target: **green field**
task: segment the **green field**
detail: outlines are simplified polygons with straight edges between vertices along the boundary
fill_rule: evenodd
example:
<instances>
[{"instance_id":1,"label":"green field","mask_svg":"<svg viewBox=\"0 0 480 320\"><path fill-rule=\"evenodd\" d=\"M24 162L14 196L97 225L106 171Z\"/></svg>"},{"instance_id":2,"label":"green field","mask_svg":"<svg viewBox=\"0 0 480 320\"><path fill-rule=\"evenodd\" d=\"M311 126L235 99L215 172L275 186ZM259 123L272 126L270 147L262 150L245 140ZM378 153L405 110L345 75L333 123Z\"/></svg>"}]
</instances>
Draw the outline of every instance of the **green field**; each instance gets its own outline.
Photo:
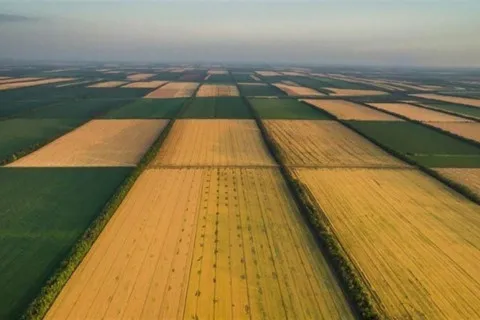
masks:
<instances>
[{"instance_id":1,"label":"green field","mask_svg":"<svg viewBox=\"0 0 480 320\"><path fill-rule=\"evenodd\" d=\"M165 80L174 81L179 79L183 74L183 73L164 72L160 73L159 73L155 76L148 79L148 81L155 80Z\"/></svg>"},{"instance_id":2,"label":"green field","mask_svg":"<svg viewBox=\"0 0 480 320\"><path fill-rule=\"evenodd\" d=\"M232 74L235 81L240 82L249 82L256 81L251 78L251 75L253 75L253 73L241 73L233 72Z\"/></svg>"},{"instance_id":3,"label":"green field","mask_svg":"<svg viewBox=\"0 0 480 320\"><path fill-rule=\"evenodd\" d=\"M370 138L383 145L414 160L423 165L430 167L480 167L480 148L468 143L419 124L408 122L356 121L348 121L349 124Z\"/></svg>"},{"instance_id":4,"label":"green field","mask_svg":"<svg viewBox=\"0 0 480 320\"><path fill-rule=\"evenodd\" d=\"M241 95L255 97L255 96L259 97L280 96L287 96L284 92L277 88L270 85L244 85L240 84L238 85Z\"/></svg>"},{"instance_id":5,"label":"green field","mask_svg":"<svg viewBox=\"0 0 480 320\"><path fill-rule=\"evenodd\" d=\"M8 159L13 154L34 148L36 146L41 145L67 132L80 125L84 121L79 119L7 119L9 120L0 121L0 163L1 163Z\"/></svg>"},{"instance_id":6,"label":"green field","mask_svg":"<svg viewBox=\"0 0 480 320\"><path fill-rule=\"evenodd\" d=\"M127 168L0 168L0 239L0 308L0 319L17 318L18 315L39 291L39 289L69 251L74 243L101 210L131 169Z\"/></svg>"},{"instance_id":7,"label":"green field","mask_svg":"<svg viewBox=\"0 0 480 320\"><path fill-rule=\"evenodd\" d=\"M206 80L204 81L207 83L230 83L234 81L231 75L229 74L213 74Z\"/></svg>"},{"instance_id":8,"label":"green field","mask_svg":"<svg viewBox=\"0 0 480 320\"><path fill-rule=\"evenodd\" d=\"M328 114L307 105L294 99L257 98L249 99L253 107L258 113L261 118L266 119L301 119L324 120L331 120L332 118Z\"/></svg>"},{"instance_id":9,"label":"green field","mask_svg":"<svg viewBox=\"0 0 480 320\"><path fill-rule=\"evenodd\" d=\"M476 107L470 107L462 105L448 103L438 102L422 102L420 103L436 109L443 110L455 113L460 115L464 115L480 119L480 108Z\"/></svg>"},{"instance_id":10,"label":"green field","mask_svg":"<svg viewBox=\"0 0 480 320\"><path fill-rule=\"evenodd\" d=\"M325 87L325 83L319 80L311 78L298 76L296 77L290 77L289 81L290 80L293 81L299 84L300 85L314 89L325 94L328 94L329 92L328 90L322 89Z\"/></svg>"},{"instance_id":11,"label":"green field","mask_svg":"<svg viewBox=\"0 0 480 320\"><path fill-rule=\"evenodd\" d=\"M234 97L199 98L197 97L189 104L185 111L181 114L181 118L197 118L202 119L209 118L232 119L251 119L252 116L248 107L244 102L242 98Z\"/></svg>"},{"instance_id":12,"label":"green field","mask_svg":"<svg viewBox=\"0 0 480 320\"><path fill-rule=\"evenodd\" d=\"M157 118L170 119L176 116L178 112L183 105L186 99L179 98L181 99L138 99L121 107L112 110L105 114L102 118L115 119L153 119Z\"/></svg>"}]
</instances>

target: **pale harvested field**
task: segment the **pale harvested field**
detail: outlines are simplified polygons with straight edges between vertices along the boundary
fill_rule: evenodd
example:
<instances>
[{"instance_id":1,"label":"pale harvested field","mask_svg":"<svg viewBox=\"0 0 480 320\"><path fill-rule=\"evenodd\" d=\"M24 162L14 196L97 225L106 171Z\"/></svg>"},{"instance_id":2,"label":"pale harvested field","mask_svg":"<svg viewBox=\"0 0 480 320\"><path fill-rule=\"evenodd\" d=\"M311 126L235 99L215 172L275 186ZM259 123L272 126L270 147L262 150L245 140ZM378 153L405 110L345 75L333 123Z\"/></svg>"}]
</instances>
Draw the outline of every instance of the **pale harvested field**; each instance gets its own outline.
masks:
<instances>
[{"instance_id":1,"label":"pale harvested field","mask_svg":"<svg viewBox=\"0 0 480 320\"><path fill-rule=\"evenodd\" d=\"M393 116L389 114L378 111L361 105L346 101L340 100L323 100L305 99L300 100L308 103L320 109L324 110L338 118L344 120L378 121L404 121L404 120Z\"/></svg>"},{"instance_id":2,"label":"pale harvested field","mask_svg":"<svg viewBox=\"0 0 480 320\"><path fill-rule=\"evenodd\" d=\"M471 120L455 116L445 113L435 111L428 109L405 103L372 103L368 104L377 108L397 114L408 118L413 120L425 122L427 121L442 122L471 122Z\"/></svg>"},{"instance_id":3,"label":"pale harvested field","mask_svg":"<svg viewBox=\"0 0 480 320\"><path fill-rule=\"evenodd\" d=\"M151 81L135 82L125 85L121 88L150 88L154 89L168 82L166 81L159 80L155 81Z\"/></svg>"},{"instance_id":4,"label":"pale harvested field","mask_svg":"<svg viewBox=\"0 0 480 320\"><path fill-rule=\"evenodd\" d=\"M33 77L15 78L4 77L1 81L0 79L0 84L4 84L16 82L25 82L42 79L43 78Z\"/></svg>"},{"instance_id":5,"label":"pale harvested field","mask_svg":"<svg viewBox=\"0 0 480 320\"><path fill-rule=\"evenodd\" d=\"M93 120L34 152L8 165L12 167L96 167L135 166L159 135L169 120Z\"/></svg>"},{"instance_id":6,"label":"pale harvested field","mask_svg":"<svg viewBox=\"0 0 480 320\"><path fill-rule=\"evenodd\" d=\"M147 98L180 98L191 97L197 88L200 83L192 82L170 82L165 85L151 92L144 97Z\"/></svg>"},{"instance_id":7,"label":"pale harvested field","mask_svg":"<svg viewBox=\"0 0 480 320\"><path fill-rule=\"evenodd\" d=\"M383 95L387 94L387 93L383 91L371 90L351 89L328 88L327 88L324 89L334 92L329 94L331 96L366 96Z\"/></svg>"},{"instance_id":8,"label":"pale harvested field","mask_svg":"<svg viewBox=\"0 0 480 320\"><path fill-rule=\"evenodd\" d=\"M48 78L50 79L36 80L24 82L16 82L10 83L0 84L0 90L6 90L18 88L23 88L42 85L48 84L52 84L61 82L65 82L75 80L74 78Z\"/></svg>"},{"instance_id":9,"label":"pale harvested field","mask_svg":"<svg viewBox=\"0 0 480 320\"><path fill-rule=\"evenodd\" d=\"M467 105L478 107L480 107L480 99L464 98L461 97L447 96L436 94L413 94L412 96L420 97L422 98L441 101L453 103L455 103Z\"/></svg>"},{"instance_id":10,"label":"pale harvested field","mask_svg":"<svg viewBox=\"0 0 480 320\"><path fill-rule=\"evenodd\" d=\"M292 76L299 76L306 77L307 75L305 73L301 72L292 71L288 71L286 72L282 72L283 75Z\"/></svg>"},{"instance_id":11,"label":"pale harvested field","mask_svg":"<svg viewBox=\"0 0 480 320\"><path fill-rule=\"evenodd\" d=\"M254 75L249 76L254 80L257 81L261 81L261 79Z\"/></svg>"},{"instance_id":12,"label":"pale harvested field","mask_svg":"<svg viewBox=\"0 0 480 320\"><path fill-rule=\"evenodd\" d=\"M479 142L480 142L480 122L465 122L461 123L455 122L426 122L430 125L452 133L465 138Z\"/></svg>"},{"instance_id":13,"label":"pale harvested field","mask_svg":"<svg viewBox=\"0 0 480 320\"><path fill-rule=\"evenodd\" d=\"M319 120L265 120L264 122L267 129L279 146L288 166L323 167L405 167L407 165L388 154L353 131L335 121Z\"/></svg>"},{"instance_id":14,"label":"pale harvested field","mask_svg":"<svg viewBox=\"0 0 480 320\"><path fill-rule=\"evenodd\" d=\"M174 125L152 165L161 166L275 166L275 163L269 154L254 120L177 120Z\"/></svg>"},{"instance_id":15,"label":"pale harvested field","mask_svg":"<svg viewBox=\"0 0 480 320\"><path fill-rule=\"evenodd\" d=\"M199 97L211 97L232 96L239 96L239 92L236 86L232 85L221 85L207 84L203 84L199 89L196 96Z\"/></svg>"},{"instance_id":16,"label":"pale harvested field","mask_svg":"<svg viewBox=\"0 0 480 320\"><path fill-rule=\"evenodd\" d=\"M127 79L131 81L140 81L145 80L152 77L156 75L157 74L145 73L134 73L136 74L131 74L127 76Z\"/></svg>"},{"instance_id":17,"label":"pale harvested field","mask_svg":"<svg viewBox=\"0 0 480 320\"><path fill-rule=\"evenodd\" d=\"M125 81L105 81L107 82L102 82L98 83L88 86L90 88L111 88L118 87L127 83L129 83Z\"/></svg>"},{"instance_id":18,"label":"pale harvested field","mask_svg":"<svg viewBox=\"0 0 480 320\"><path fill-rule=\"evenodd\" d=\"M268 77L269 76L281 76L281 74L277 72L273 71L254 71L258 74L262 76Z\"/></svg>"},{"instance_id":19,"label":"pale harvested field","mask_svg":"<svg viewBox=\"0 0 480 320\"><path fill-rule=\"evenodd\" d=\"M480 223L479 206L455 193L439 182L415 170L333 169L300 169L295 171L299 179L306 185L325 214L337 238L369 287L375 302L386 314L386 319L480 319L480 270L478 266L480 259Z\"/></svg>"},{"instance_id":20,"label":"pale harvested field","mask_svg":"<svg viewBox=\"0 0 480 320\"><path fill-rule=\"evenodd\" d=\"M440 168L436 169L440 174L457 183L463 185L467 187L478 196L480 196L480 168Z\"/></svg>"},{"instance_id":21,"label":"pale harvested field","mask_svg":"<svg viewBox=\"0 0 480 320\"><path fill-rule=\"evenodd\" d=\"M212 75L227 75L228 73L228 71L226 70L221 70L211 69L207 71L207 74Z\"/></svg>"},{"instance_id":22,"label":"pale harvested field","mask_svg":"<svg viewBox=\"0 0 480 320\"><path fill-rule=\"evenodd\" d=\"M292 96L325 96L324 94L317 91L313 89L296 85L292 85L281 83L274 83L273 85L287 94L287 95Z\"/></svg>"},{"instance_id":23,"label":"pale harvested field","mask_svg":"<svg viewBox=\"0 0 480 320\"><path fill-rule=\"evenodd\" d=\"M341 292L315 242L300 216L278 171L271 169L149 169L141 175L94 245L68 282L47 314L46 319L284 319L351 319L352 315Z\"/></svg>"}]
</instances>

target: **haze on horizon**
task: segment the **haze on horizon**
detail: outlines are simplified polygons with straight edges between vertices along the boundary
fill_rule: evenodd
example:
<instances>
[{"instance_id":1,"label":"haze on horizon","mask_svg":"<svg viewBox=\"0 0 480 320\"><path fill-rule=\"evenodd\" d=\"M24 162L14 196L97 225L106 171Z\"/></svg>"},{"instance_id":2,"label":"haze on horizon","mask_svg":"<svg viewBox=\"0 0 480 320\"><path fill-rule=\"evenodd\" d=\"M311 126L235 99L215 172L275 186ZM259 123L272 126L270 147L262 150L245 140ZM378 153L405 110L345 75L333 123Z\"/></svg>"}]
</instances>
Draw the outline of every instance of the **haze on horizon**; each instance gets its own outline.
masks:
<instances>
[{"instance_id":1,"label":"haze on horizon","mask_svg":"<svg viewBox=\"0 0 480 320\"><path fill-rule=\"evenodd\" d=\"M480 39L477 34L480 29L480 1L430 0L417 1L363 0L274 1L270 0L192 1L142 1L122 0L98 1L0 0L0 59L75 61L186 62L222 62L316 64L327 64L402 66L480 67Z\"/></svg>"}]
</instances>

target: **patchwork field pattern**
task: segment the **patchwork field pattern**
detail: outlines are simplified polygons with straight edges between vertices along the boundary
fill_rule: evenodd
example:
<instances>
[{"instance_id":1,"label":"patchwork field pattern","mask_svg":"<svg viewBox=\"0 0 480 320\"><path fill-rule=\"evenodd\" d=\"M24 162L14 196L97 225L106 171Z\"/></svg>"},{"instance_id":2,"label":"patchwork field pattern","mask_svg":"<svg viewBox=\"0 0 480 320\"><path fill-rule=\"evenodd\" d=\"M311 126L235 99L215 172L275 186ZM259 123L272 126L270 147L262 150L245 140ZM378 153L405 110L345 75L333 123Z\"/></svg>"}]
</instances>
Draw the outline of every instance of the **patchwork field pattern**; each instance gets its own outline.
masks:
<instances>
[{"instance_id":1,"label":"patchwork field pattern","mask_svg":"<svg viewBox=\"0 0 480 320\"><path fill-rule=\"evenodd\" d=\"M121 86L127 83L129 83L125 81L108 81L104 82L96 83L87 87L91 88L113 88Z\"/></svg>"},{"instance_id":2,"label":"patchwork field pattern","mask_svg":"<svg viewBox=\"0 0 480 320\"><path fill-rule=\"evenodd\" d=\"M266 119L316 119L320 120L323 119L328 120L332 118L329 115L319 110L293 99L282 99L260 98L253 98L248 100L261 118Z\"/></svg>"},{"instance_id":3,"label":"patchwork field pattern","mask_svg":"<svg viewBox=\"0 0 480 320\"><path fill-rule=\"evenodd\" d=\"M471 107L463 105L441 102L427 102L429 103L422 102L420 103L415 101L413 102L421 106L425 106L429 108L436 109L440 111L445 111L450 112L456 114L460 116L467 116L475 118L480 120L480 108L475 107Z\"/></svg>"},{"instance_id":4,"label":"patchwork field pattern","mask_svg":"<svg viewBox=\"0 0 480 320\"><path fill-rule=\"evenodd\" d=\"M151 92L144 97L147 98L162 99L169 98L184 98L191 97L197 88L200 83L192 82L170 82L165 85Z\"/></svg>"},{"instance_id":5,"label":"patchwork field pattern","mask_svg":"<svg viewBox=\"0 0 480 320\"><path fill-rule=\"evenodd\" d=\"M176 116L186 101L184 98L165 99L145 99L137 99L133 102L118 108L115 108L102 116L102 118L113 119L170 119Z\"/></svg>"},{"instance_id":6,"label":"patchwork field pattern","mask_svg":"<svg viewBox=\"0 0 480 320\"><path fill-rule=\"evenodd\" d=\"M296 85L292 85L281 83L274 83L273 85L275 86L286 93L287 95L292 96L324 96L324 94L317 91L313 89Z\"/></svg>"},{"instance_id":7,"label":"patchwork field pattern","mask_svg":"<svg viewBox=\"0 0 480 320\"><path fill-rule=\"evenodd\" d=\"M238 86L243 96L258 97L269 97L282 96L286 95L282 91L275 87L269 85L265 83L239 83Z\"/></svg>"},{"instance_id":8,"label":"patchwork field pattern","mask_svg":"<svg viewBox=\"0 0 480 320\"><path fill-rule=\"evenodd\" d=\"M198 97L219 97L226 96L224 97L233 96L239 96L238 88L234 85L219 85L207 84L203 84L199 89L196 95Z\"/></svg>"},{"instance_id":9,"label":"patchwork field pattern","mask_svg":"<svg viewBox=\"0 0 480 320\"><path fill-rule=\"evenodd\" d=\"M155 81L151 81L135 82L131 83L123 86L122 88L145 88L149 89L150 88L154 89L166 83L168 81L158 80L153 80Z\"/></svg>"},{"instance_id":10,"label":"patchwork field pattern","mask_svg":"<svg viewBox=\"0 0 480 320\"><path fill-rule=\"evenodd\" d=\"M469 120L459 117L444 113L431 110L425 108L419 107L405 103L370 103L374 107L406 117L413 120L425 122L425 121L438 122L468 122Z\"/></svg>"},{"instance_id":11,"label":"patchwork field pattern","mask_svg":"<svg viewBox=\"0 0 480 320\"><path fill-rule=\"evenodd\" d=\"M135 166L167 124L169 120L93 120L38 150L10 164L11 167L122 167Z\"/></svg>"},{"instance_id":12,"label":"patchwork field pattern","mask_svg":"<svg viewBox=\"0 0 480 320\"><path fill-rule=\"evenodd\" d=\"M328 95L333 96L369 96L382 95L386 95L387 93L383 91L370 90L354 89L345 89L335 88L327 87L329 88L324 88L332 92Z\"/></svg>"},{"instance_id":13,"label":"patchwork field pattern","mask_svg":"<svg viewBox=\"0 0 480 320\"><path fill-rule=\"evenodd\" d=\"M190 103L181 115L181 118L196 118L200 119L204 118L235 119L248 119L253 118L248 107L241 98L235 97L217 97L215 98L196 98Z\"/></svg>"},{"instance_id":14,"label":"patchwork field pattern","mask_svg":"<svg viewBox=\"0 0 480 320\"><path fill-rule=\"evenodd\" d=\"M266 147L262 139L258 128L253 120L177 120L174 125L153 163L154 166L252 166L275 166L276 164L270 156Z\"/></svg>"},{"instance_id":15,"label":"patchwork field pattern","mask_svg":"<svg viewBox=\"0 0 480 320\"><path fill-rule=\"evenodd\" d=\"M449 179L457 183L465 186L478 196L480 197L480 168L441 168L436 170L437 172Z\"/></svg>"},{"instance_id":16,"label":"patchwork field pattern","mask_svg":"<svg viewBox=\"0 0 480 320\"><path fill-rule=\"evenodd\" d=\"M390 155L349 129L337 122L333 121L301 120L265 120L264 122L267 129L276 142L281 147L281 152L288 166L313 167L405 167L406 165Z\"/></svg>"},{"instance_id":17,"label":"patchwork field pattern","mask_svg":"<svg viewBox=\"0 0 480 320\"><path fill-rule=\"evenodd\" d=\"M436 94L414 94L411 96L414 96L427 99L434 100L442 101L456 104L460 104L472 106L476 107L480 107L480 99L465 98L463 97L448 96Z\"/></svg>"},{"instance_id":18,"label":"patchwork field pattern","mask_svg":"<svg viewBox=\"0 0 480 320\"><path fill-rule=\"evenodd\" d=\"M206 319L312 318L317 319L351 319L352 315L324 260L289 195L287 187L276 169L225 168L221 169L151 169L144 172L59 296L45 319L72 318Z\"/></svg>"},{"instance_id":19,"label":"patchwork field pattern","mask_svg":"<svg viewBox=\"0 0 480 320\"><path fill-rule=\"evenodd\" d=\"M145 80L149 78L153 77L157 74L145 73L137 73L135 74L131 74L127 76L127 79L130 81L140 81Z\"/></svg>"},{"instance_id":20,"label":"patchwork field pattern","mask_svg":"<svg viewBox=\"0 0 480 320\"><path fill-rule=\"evenodd\" d=\"M373 299L386 314L386 318L397 319L421 317L431 319L472 319L480 317L480 296L471 293L480 291L477 268L480 257L480 217L477 206L433 179L414 170L330 169L300 169L294 171L299 179L305 184L324 213L335 235L369 286Z\"/></svg>"},{"instance_id":21,"label":"patchwork field pattern","mask_svg":"<svg viewBox=\"0 0 480 320\"><path fill-rule=\"evenodd\" d=\"M353 103L348 101L338 100L328 100L324 99L320 100L310 99L304 99L303 101L309 104L327 112L342 120L376 121L405 121L402 119L398 118L386 113L380 112L376 110L366 107L362 105Z\"/></svg>"},{"instance_id":22,"label":"patchwork field pattern","mask_svg":"<svg viewBox=\"0 0 480 320\"><path fill-rule=\"evenodd\" d=\"M5 90L23 88L42 85L51 84L70 81L75 80L74 78L52 78L48 79L39 79L31 81L14 82L10 83L0 84L0 90Z\"/></svg>"},{"instance_id":23,"label":"patchwork field pattern","mask_svg":"<svg viewBox=\"0 0 480 320\"><path fill-rule=\"evenodd\" d=\"M461 122L463 123L455 122L426 122L430 125L452 133L459 136L478 142L480 142L480 122Z\"/></svg>"}]
</instances>

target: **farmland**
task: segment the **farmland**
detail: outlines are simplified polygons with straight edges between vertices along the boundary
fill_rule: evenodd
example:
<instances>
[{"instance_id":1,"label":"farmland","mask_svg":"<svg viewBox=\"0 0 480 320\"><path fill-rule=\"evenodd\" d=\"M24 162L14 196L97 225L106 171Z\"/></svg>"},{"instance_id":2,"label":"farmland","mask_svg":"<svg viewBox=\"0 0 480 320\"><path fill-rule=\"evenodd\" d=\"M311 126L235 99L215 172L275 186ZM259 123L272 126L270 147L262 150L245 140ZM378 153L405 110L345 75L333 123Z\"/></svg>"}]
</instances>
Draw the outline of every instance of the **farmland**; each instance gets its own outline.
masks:
<instances>
[{"instance_id":1,"label":"farmland","mask_svg":"<svg viewBox=\"0 0 480 320\"><path fill-rule=\"evenodd\" d=\"M269 155L265 145L261 138L260 133L253 120L177 120L162 148L153 163L156 166L239 166L243 165L266 166L274 166L275 164Z\"/></svg>"},{"instance_id":2,"label":"farmland","mask_svg":"<svg viewBox=\"0 0 480 320\"><path fill-rule=\"evenodd\" d=\"M169 119L175 117L186 101L184 98L168 99L148 99L138 99L122 106L111 110L102 116L102 118L113 119Z\"/></svg>"},{"instance_id":3,"label":"farmland","mask_svg":"<svg viewBox=\"0 0 480 320\"><path fill-rule=\"evenodd\" d=\"M376 108L400 115L416 121L444 122L467 122L468 120L464 118L458 117L444 113L435 111L420 107L404 103L373 103L369 104Z\"/></svg>"},{"instance_id":4,"label":"farmland","mask_svg":"<svg viewBox=\"0 0 480 320\"><path fill-rule=\"evenodd\" d=\"M239 94L237 87L233 85L222 85L204 84L202 85L201 85L198 91L196 96L199 97L219 97L238 96Z\"/></svg>"},{"instance_id":5,"label":"farmland","mask_svg":"<svg viewBox=\"0 0 480 320\"><path fill-rule=\"evenodd\" d=\"M478 99L467 98L461 97L452 96L448 96L436 94L415 94L411 96L413 96L431 100L453 103L454 104L461 104L469 106L480 107L480 100Z\"/></svg>"},{"instance_id":6,"label":"farmland","mask_svg":"<svg viewBox=\"0 0 480 320\"><path fill-rule=\"evenodd\" d=\"M480 120L480 108L461 105L449 103L435 102L418 102L416 104L441 111L445 111L450 112L457 114L461 116L466 116L473 117Z\"/></svg>"},{"instance_id":7,"label":"farmland","mask_svg":"<svg viewBox=\"0 0 480 320\"><path fill-rule=\"evenodd\" d=\"M476 122L460 122L462 123L454 122L428 122L429 125L433 126L452 133L459 136L478 142L480 142L480 123Z\"/></svg>"},{"instance_id":8,"label":"farmland","mask_svg":"<svg viewBox=\"0 0 480 320\"><path fill-rule=\"evenodd\" d=\"M480 317L480 296L471 293L479 291L477 263L480 258L480 223L478 206L461 197L432 179L412 170L338 169L297 169L296 174L312 193L316 203L321 207L334 232L367 283L375 302L384 310L388 318L397 319L414 317L456 319L471 319Z\"/></svg>"},{"instance_id":9,"label":"farmland","mask_svg":"<svg viewBox=\"0 0 480 320\"><path fill-rule=\"evenodd\" d=\"M282 91L275 87L264 83L239 83L239 88L242 95L256 97L254 96L261 97L270 97L280 95L285 95Z\"/></svg>"},{"instance_id":10,"label":"farmland","mask_svg":"<svg viewBox=\"0 0 480 320\"><path fill-rule=\"evenodd\" d=\"M480 197L480 168L440 168L435 170L442 175L455 182L465 186L474 193Z\"/></svg>"},{"instance_id":11,"label":"farmland","mask_svg":"<svg viewBox=\"0 0 480 320\"><path fill-rule=\"evenodd\" d=\"M67 253L74 242L100 211L105 203L130 170L125 168L59 168L43 169L31 168L0 168L0 198L0 245L1 251L0 272L0 318L15 318L37 293L52 270ZM8 184L2 182L8 180Z\"/></svg>"},{"instance_id":12,"label":"farmland","mask_svg":"<svg viewBox=\"0 0 480 320\"><path fill-rule=\"evenodd\" d=\"M302 121L286 120L264 120L267 129L280 147L282 155L285 159L286 164L290 166L321 167L401 167L405 165L400 162L349 129L334 121L324 121L306 120Z\"/></svg>"},{"instance_id":13,"label":"farmland","mask_svg":"<svg viewBox=\"0 0 480 320\"><path fill-rule=\"evenodd\" d=\"M324 94L317 91L313 89L307 87L303 87L298 85L287 84L283 83L274 83L273 85L283 91L289 96L324 96Z\"/></svg>"},{"instance_id":14,"label":"farmland","mask_svg":"<svg viewBox=\"0 0 480 320\"><path fill-rule=\"evenodd\" d=\"M352 317L349 309L314 241L299 218L295 206L288 197L286 186L275 169L150 169L142 175L84 261L77 270L47 315L47 319L68 318L131 317L148 319L197 318L237 319L270 317L279 319L284 317L325 319L334 318L348 319ZM158 181L163 181L171 188L162 188Z\"/></svg>"},{"instance_id":15,"label":"farmland","mask_svg":"<svg viewBox=\"0 0 480 320\"><path fill-rule=\"evenodd\" d=\"M192 96L199 84L194 82L169 82L169 83L146 95L145 98L159 99L178 98L186 98Z\"/></svg>"},{"instance_id":16,"label":"farmland","mask_svg":"<svg viewBox=\"0 0 480 320\"><path fill-rule=\"evenodd\" d=\"M326 119L324 120L331 119L329 115L321 111L311 107L296 100L290 99L253 98L252 98L249 100L253 107L262 119Z\"/></svg>"},{"instance_id":17,"label":"farmland","mask_svg":"<svg viewBox=\"0 0 480 320\"><path fill-rule=\"evenodd\" d=\"M197 97L192 101L181 115L182 118L196 118L200 119L204 118L245 119L253 118L248 107L241 98L231 97L200 98Z\"/></svg>"}]
</instances>

